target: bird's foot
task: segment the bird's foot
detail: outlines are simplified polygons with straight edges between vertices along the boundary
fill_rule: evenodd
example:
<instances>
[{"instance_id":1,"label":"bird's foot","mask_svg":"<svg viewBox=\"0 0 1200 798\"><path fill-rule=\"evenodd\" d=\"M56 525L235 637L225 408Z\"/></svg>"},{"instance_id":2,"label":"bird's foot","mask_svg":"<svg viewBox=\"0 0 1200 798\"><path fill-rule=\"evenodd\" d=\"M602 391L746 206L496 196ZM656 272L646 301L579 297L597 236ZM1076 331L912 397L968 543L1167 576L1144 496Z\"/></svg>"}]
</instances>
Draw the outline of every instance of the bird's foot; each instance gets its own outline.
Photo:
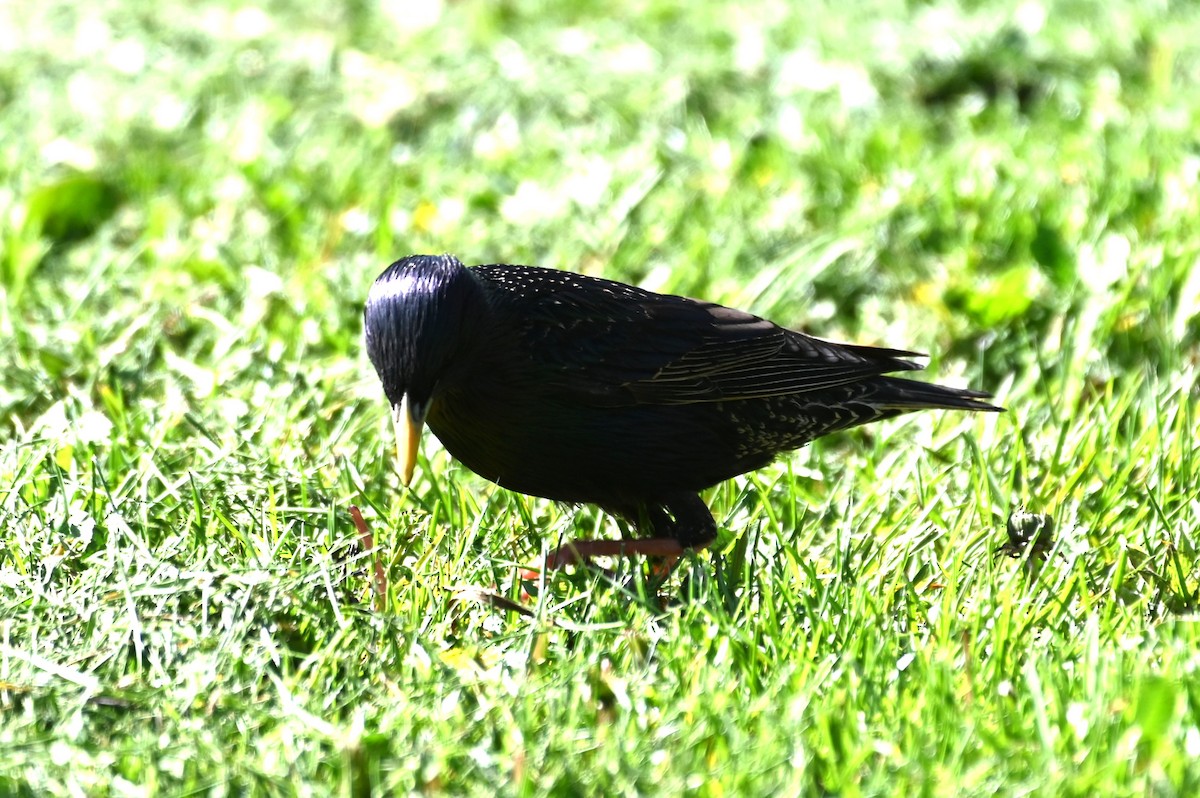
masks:
<instances>
[{"instance_id":1,"label":"bird's foot","mask_svg":"<svg viewBox=\"0 0 1200 798\"><path fill-rule=\"evenodd\" d=\"M569 565L585 564L598 557L616 557L643 556L661 559L677 559L683 555L685 550L678 540L671 538L649 538L617 541L603 540L579 540L566 543L546 558L545 567L549 570L556 570Z\"/></svg>"},{"instance_id":2,"label":"bird's foot","mask_svg":"<svg viewBox=\"0 0 1200 798\"><path fill-rule=\"evenodd\" d=\"M675 538L648 538L616 541L604 540L582 540L570 541L547 555L540 568L534 567L523 570L521 575L523 579L537 579L542 571L551 572L565 567L590 564L593 559L599 557L617 557L644 556L657 560L651 570L669 574L676 563L688 550ZM701 550L708 545L692 546L693 551Z\"/></svg>"}]
</instances>

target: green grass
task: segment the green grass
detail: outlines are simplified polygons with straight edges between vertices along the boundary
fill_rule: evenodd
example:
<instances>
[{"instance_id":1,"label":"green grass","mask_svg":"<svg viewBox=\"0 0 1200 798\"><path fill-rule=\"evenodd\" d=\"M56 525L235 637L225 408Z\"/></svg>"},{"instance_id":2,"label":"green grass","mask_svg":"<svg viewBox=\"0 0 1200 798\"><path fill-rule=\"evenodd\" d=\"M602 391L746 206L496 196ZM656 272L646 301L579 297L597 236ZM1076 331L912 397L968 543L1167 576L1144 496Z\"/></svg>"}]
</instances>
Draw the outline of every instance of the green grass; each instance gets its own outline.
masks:
<instances>
[{"instance_id":1,"label":"green grass","mask_svg":"<svg viewBox=\"0 0 1200 798\"><path fill-rule=\"evenodd\" d=\"M8 3L0 14L0 795L260 794L1098 796L1200 793L1199 470L1195 454L1200 318L1200 10L1188 3L789 3L601 3L447 1L429 21L398 3ZM402 254L449 251L470 263L502 261L568 268L740 306L823 336L930 351L932 378L996 391L1004 416L929 413L836 436L708 493L722 536L657 592L639 568L559 573L532 591L532 618L467 600L470 586L522 601L515 573L566 537L618 533L603 514L506 493L455 465L430 437L412 490L399 488L384 399L361 347L361 304L376 273ZM1048 556L1004 556L1007 519L1021 506L1055 520ZM389 584L381 603L347 507L363 507Z\"/></svg>"}]
</instances>

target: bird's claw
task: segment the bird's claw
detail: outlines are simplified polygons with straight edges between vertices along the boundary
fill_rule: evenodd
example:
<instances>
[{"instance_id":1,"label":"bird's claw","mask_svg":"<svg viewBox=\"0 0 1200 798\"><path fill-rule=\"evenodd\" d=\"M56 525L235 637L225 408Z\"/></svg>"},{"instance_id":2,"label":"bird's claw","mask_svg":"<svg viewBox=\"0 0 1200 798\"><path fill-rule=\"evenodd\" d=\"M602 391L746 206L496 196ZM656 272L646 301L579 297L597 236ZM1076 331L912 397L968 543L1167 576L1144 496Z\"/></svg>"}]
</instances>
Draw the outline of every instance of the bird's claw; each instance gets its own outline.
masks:
<instances>
[{"instance_id":1,"label":"bird's claw","mask_svg":"<svg viewBox=\"0 0 1200 798\"><path fill-rule=\"evenodd\" d=\"M651 574L657 577L668 577L686 550L677 540L666 538L649 539L613 541L603 540L585 540L568 542L547 555L540 566L532 566L521 569L519 575L522 580L537 581L543 574L563 569L568 566L592 565L596 557L627 557L639 555L652 559ZM599 569L604 573L615 576L609 569Z\"/></svg>"}]
</instances>

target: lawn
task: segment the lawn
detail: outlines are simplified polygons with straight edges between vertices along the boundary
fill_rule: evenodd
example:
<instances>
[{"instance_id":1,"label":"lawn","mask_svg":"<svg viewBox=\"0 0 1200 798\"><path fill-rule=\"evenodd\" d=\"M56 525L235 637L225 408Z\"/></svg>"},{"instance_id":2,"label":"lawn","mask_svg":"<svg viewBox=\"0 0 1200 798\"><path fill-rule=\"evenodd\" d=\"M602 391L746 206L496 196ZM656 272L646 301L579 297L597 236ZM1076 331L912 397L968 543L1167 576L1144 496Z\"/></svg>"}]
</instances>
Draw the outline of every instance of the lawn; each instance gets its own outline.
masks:
<instances>
[{"instance_id":1,"label":"lawn","mask_svg":"<svg viewBox=\"0 0 1200 798\"><path fill-rule=\"evenodd\" d=\"M739 2L472 0L235 3L49 0L0 8L0 795L514 795L1163 796L1200 794L1200 465L1195 454L1200 352L1200 5L1180 2ZM707 491L721 538L659 585L639 563L560 572L523 587L518 572L568 537L620 534L604 514L505 492L454 463L427 434L413 487L400 487L386 403L362 348L362 305L372 280L392 260L417 251L569 269L732 305L823 337L929 352L929 380L994 391L1004 415L928 412L829 437L767 468ZM375 543L368 548L348 514L360 506Z\"/></svg>"}]
</instances>

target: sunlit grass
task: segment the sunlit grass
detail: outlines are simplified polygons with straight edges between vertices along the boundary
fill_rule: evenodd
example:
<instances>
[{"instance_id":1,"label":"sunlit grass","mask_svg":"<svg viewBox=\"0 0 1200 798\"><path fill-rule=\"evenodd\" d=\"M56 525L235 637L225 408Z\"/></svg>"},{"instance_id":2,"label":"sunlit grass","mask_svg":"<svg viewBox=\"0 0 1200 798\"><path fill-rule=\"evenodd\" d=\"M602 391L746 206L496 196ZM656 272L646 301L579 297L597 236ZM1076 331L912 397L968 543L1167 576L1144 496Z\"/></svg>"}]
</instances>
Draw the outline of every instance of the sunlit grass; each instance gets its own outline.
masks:
<instances>
[{"instance_id":1,"label":"sunlit grass","mask_svg":"<svg viewBox=\"0 0 1200 798\"><path fill-rule=\"evenodd\" d=\"M0 794L216 794L1187 795L1199 790L1196 406L1200 288L1200 160L1197 151L1200 20L1190 7L1070 2L972 5L623 3L592 6L478 2L418 4L9 4L0 17L0 665ZM930 352L930 379L993 390L1005 415L929 413L839 435L705 494L722 531L712 551L684 561L663 586L635 565L560 573L522 584L518 571L567 538L619 534L604 514L508 493L473 476L427 438L412 489L399 488L383 397L361 349L361 302L378 271L402 254L451 251L469 263L507 261L572 269L736 305L815 334ZM1053 519L1043 555L1009 543L1007 521L1020 508ZM361 506L377 545L367 553L346 511ZM484 591L525 605L531 617L475 600ZM376 556L388 578L383 596L373 586Z\"/></svg>"}]
</instances>

